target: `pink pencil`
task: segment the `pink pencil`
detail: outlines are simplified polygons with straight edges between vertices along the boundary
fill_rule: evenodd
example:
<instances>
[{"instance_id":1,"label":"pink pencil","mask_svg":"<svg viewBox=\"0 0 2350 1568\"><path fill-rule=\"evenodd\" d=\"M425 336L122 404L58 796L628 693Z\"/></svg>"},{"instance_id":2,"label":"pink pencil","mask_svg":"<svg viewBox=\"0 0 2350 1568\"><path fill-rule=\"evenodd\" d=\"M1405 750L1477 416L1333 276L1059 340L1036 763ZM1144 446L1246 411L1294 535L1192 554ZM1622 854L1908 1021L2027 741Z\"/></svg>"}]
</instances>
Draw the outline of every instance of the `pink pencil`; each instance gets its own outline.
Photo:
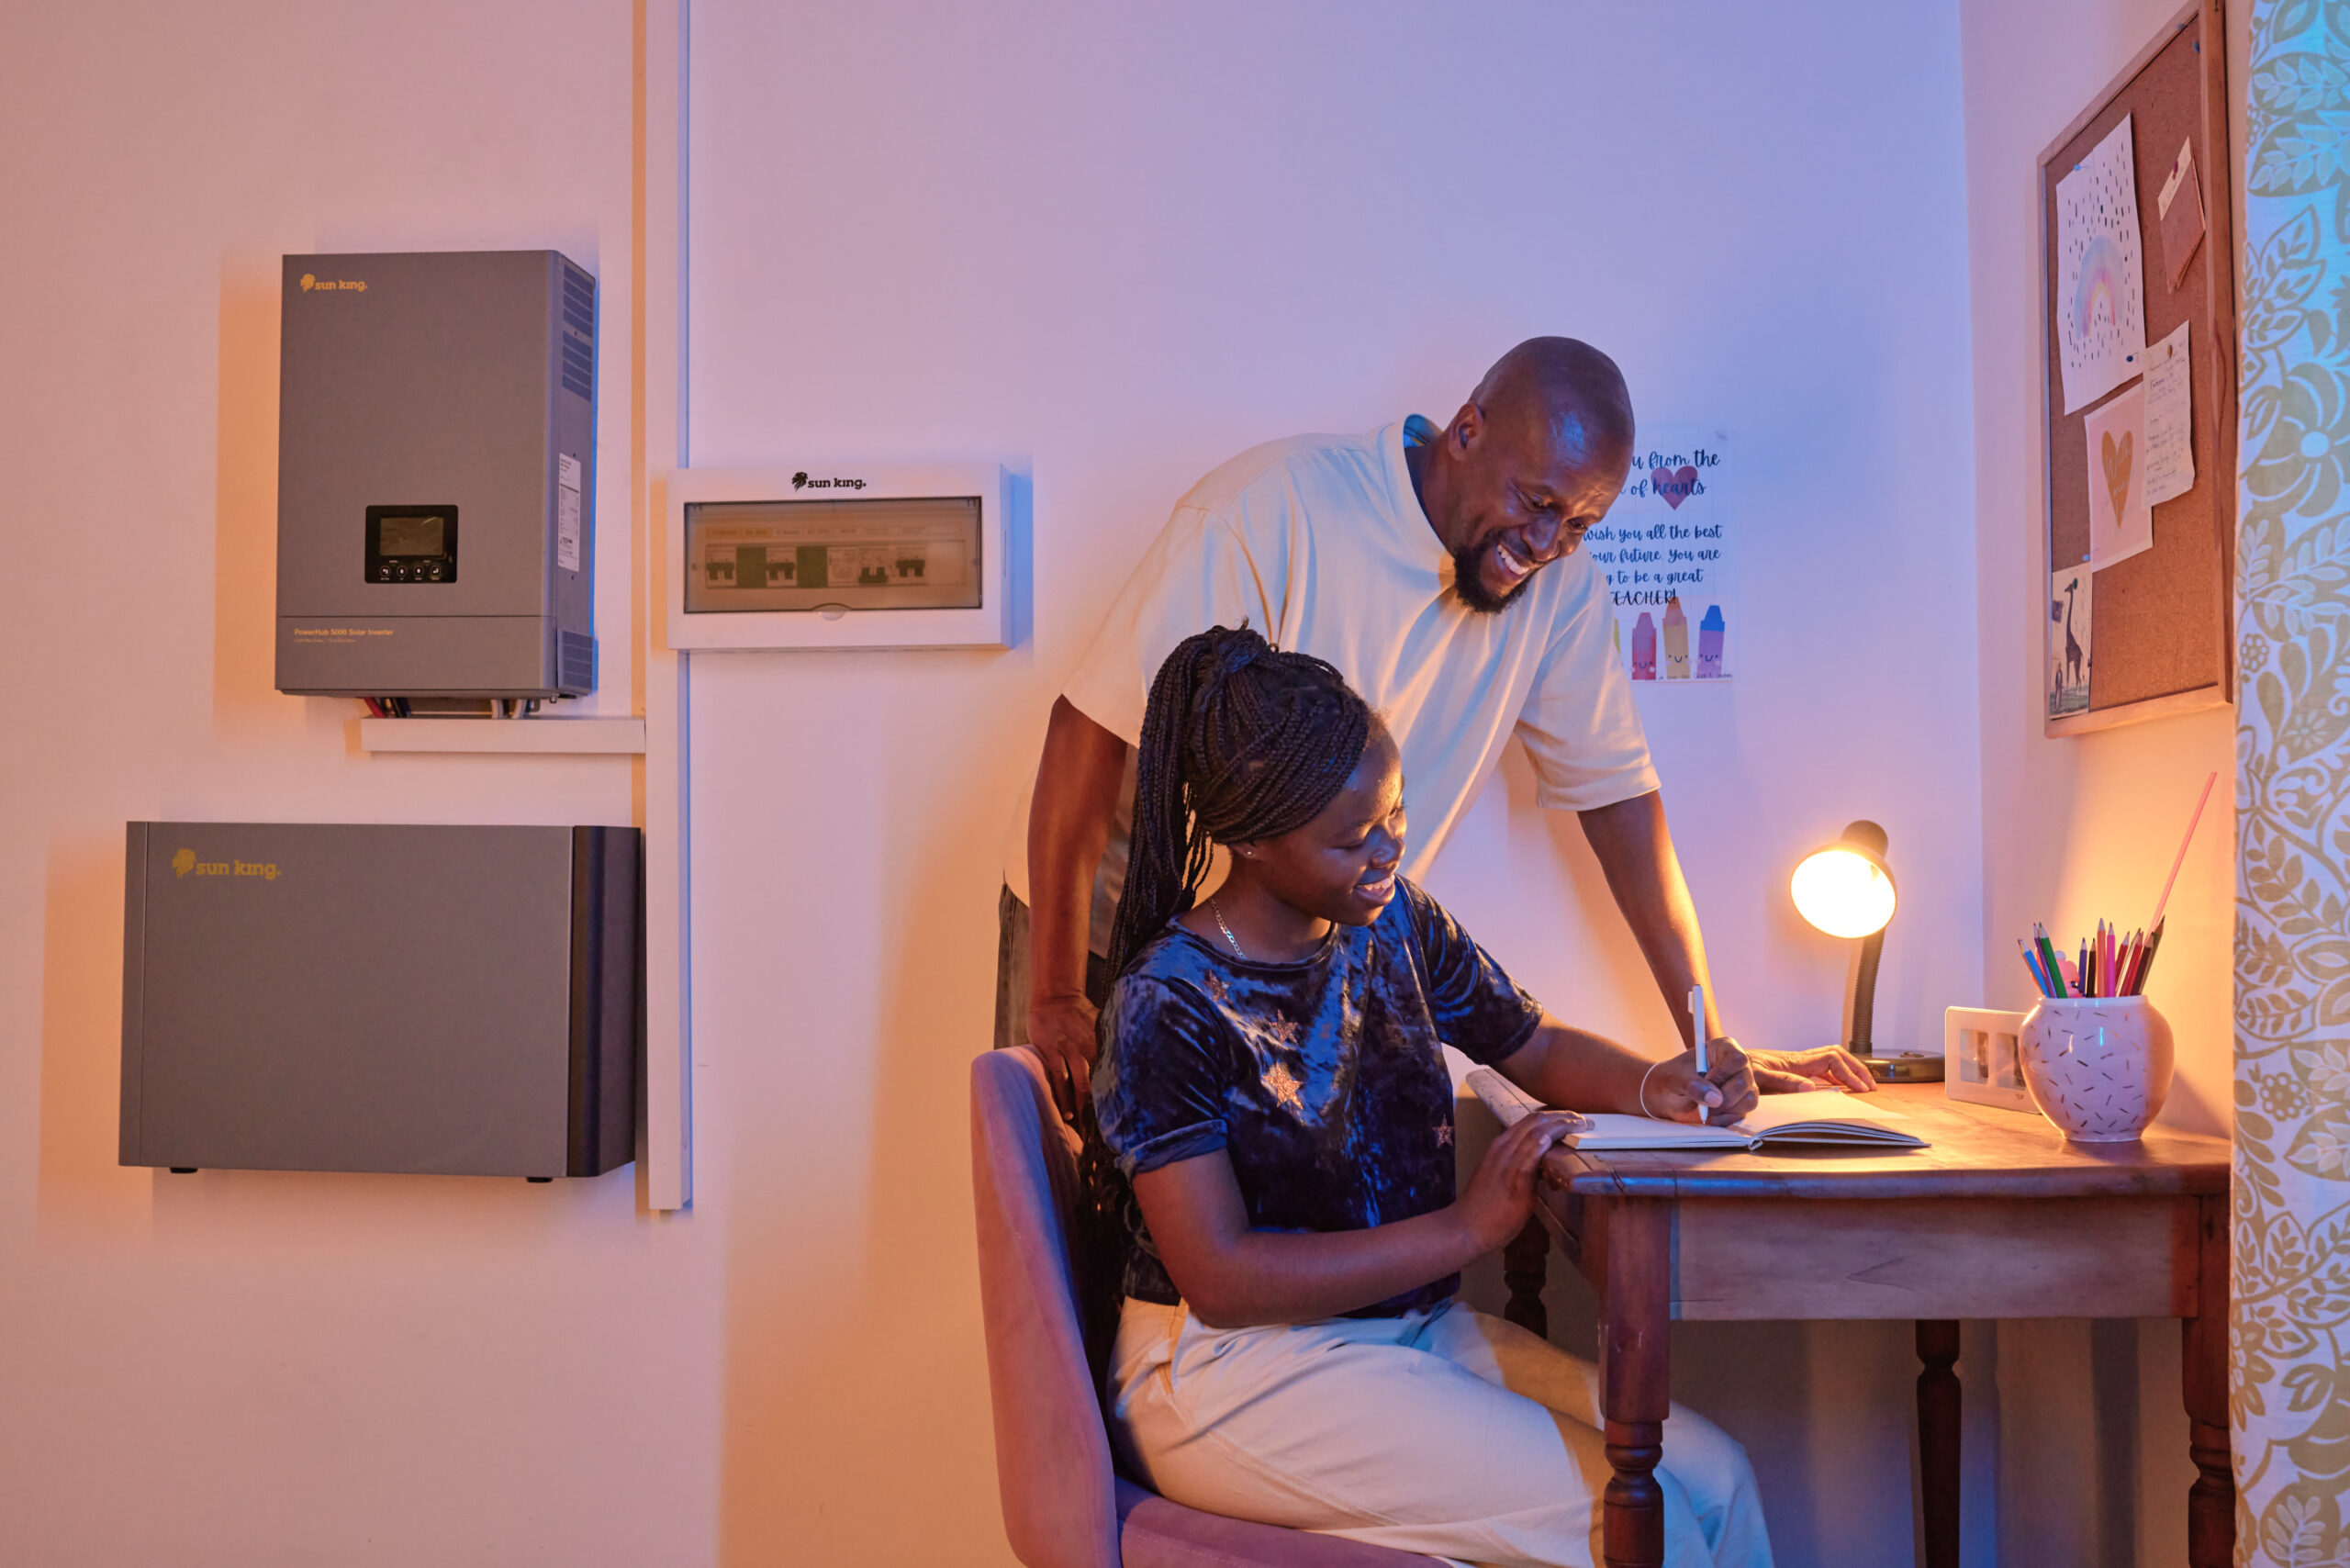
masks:
<instances>
[{"instance_id":1,"label":"pink pencil","mask_svg":"<svg viewBox=\"0 0 2350 1568\"><path fill-rule=\"evenodd\" d=\"M2209 777L2161 894L2148 928L2152 930L2161 925L2168 899L2218 776L2216 769Z\"/></svg>"}]
</instances>

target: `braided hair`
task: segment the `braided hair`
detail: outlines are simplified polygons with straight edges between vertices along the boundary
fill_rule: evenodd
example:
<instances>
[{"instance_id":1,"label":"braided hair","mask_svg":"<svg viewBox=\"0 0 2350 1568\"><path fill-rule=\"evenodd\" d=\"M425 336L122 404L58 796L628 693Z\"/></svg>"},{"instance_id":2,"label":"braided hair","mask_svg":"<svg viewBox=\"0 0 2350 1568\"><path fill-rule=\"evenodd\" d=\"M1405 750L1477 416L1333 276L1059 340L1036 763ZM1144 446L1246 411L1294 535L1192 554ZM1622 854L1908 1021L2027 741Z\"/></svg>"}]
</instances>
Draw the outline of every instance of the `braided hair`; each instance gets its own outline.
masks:
<instances>
[{"instance_id":1,"label":"braided hair","mask_svg":"<svg viewBox=\"0 0 2350 1568\"><path fill-rule=\"evenodd\" d=\"M1307 824L1339 793L1360 761L1374 718L1334 666L1307 655L1275 650L1256 632L1218 627L1184 640L1162 664L1152 685L1139 745L1128 868L1110 935L1107 973L1113 981L1168 923L1192 907L1209 867L1211 843L1237 844L1278 836ZM1090 1102L1079 1107L1080 1204L1074 1217L1072 1256L1088 1350L1098 1388L1116 1329L1126 1248L1138 1218L1131 1188L1110 1155Z\"/></svg>"},{"instance_id":2,"label":"braided hair","mask_svg":"<svg viewBox=\"0 0 2350 1568\"><path fill-rule=\"evenodd\" d=\"M1192 908L1209 866L1211 843L1245 843L1281 835L1307 824L1340 792L1360 761L1373 722L1369 707L1332 665L1303 654L1275 650L1246 626L1237 631L1217 627L1182 641L1161 665L1150 691L1139 747L1128 868L1109 940L1110 972L1116 977L1169 921Z\"/></svg>"}]
</instances>

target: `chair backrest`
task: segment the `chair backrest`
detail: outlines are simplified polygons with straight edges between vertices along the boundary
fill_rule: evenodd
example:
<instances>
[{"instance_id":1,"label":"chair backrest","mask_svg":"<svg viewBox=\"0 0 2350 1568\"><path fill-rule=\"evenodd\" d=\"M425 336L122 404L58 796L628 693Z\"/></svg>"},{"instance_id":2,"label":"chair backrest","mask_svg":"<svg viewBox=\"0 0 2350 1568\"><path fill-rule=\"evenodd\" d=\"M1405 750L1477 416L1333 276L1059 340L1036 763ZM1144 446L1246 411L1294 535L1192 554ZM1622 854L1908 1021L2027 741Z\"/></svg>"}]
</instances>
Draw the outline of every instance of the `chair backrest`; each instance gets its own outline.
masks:
<instances>
[{"instance_id":1,"label":"chair backrest","mask_svg":"<svg viewBox=\"0 0 2350 1568\"><path fill-rule=\"evenodd\" d=\"M984 1052L971 1064L971 1137L980 1280L1002 1513L1011 1547L1028 1568L1117 1568L1121 1561L1117 1508L1111 1455L1085 1352L1068 1241L1069 1222L1078 1197L1077 1136L1057 1114L1039 1058L1025 1046Z\"/></svg>"}]
</instances>

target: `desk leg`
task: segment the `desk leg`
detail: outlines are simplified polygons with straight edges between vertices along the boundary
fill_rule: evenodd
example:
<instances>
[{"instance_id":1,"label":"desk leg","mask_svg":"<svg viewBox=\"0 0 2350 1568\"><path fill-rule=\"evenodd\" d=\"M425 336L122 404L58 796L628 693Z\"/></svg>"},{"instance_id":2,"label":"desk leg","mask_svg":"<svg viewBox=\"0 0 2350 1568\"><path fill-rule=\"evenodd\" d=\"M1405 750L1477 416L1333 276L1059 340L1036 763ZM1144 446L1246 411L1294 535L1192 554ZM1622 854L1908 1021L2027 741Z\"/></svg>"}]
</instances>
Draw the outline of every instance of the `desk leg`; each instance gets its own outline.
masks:
<instances>
[{"instance_id":1,"label":"desk leg","mask_svg":"<svg viewBox=\"0 0 2350 1568\"><path fill-rule=\"evenodd\" d=\"M1506 1320L1539 1337L1548 1338L1547 1311L1541 1295L1547 1278L1548 1232L1539 1215L1529 1217L1524 1228L1504 1249L1504 1280L1508 1294L1503 1316Z\"/></svg>"},{"instance_id":2,"label":"desk leg","mask_svg":"<svg viewBox=\"0 0 2350 1568\"><path fill-rule=\"evenodd\" d=\"M2235 1492L2232 1478L2228 1406L2229 1234L2227 1196L2210 1196L2199 1199L2197 1315L2183 1321L2183 1399L2190 1420L2190 1455L2199 1474L2190 1488L2188 1557L2192 1568L2228 1568L2233 1559Z\"/></svg>"},{"instance_id":3,"label":"desk leg","mask_svg":"<svg viewBox=\"0 0 2350 1568\"><path fill-rule=\"evenodd\" d=\"M1961 1385L1953 1369L1960 1350L1960 1324L1953 1320L1919 1320L1915 1331L1917 1352L1923 1366L1917 1383L1922 1525L1925 1568L1959 1568Z\"/></svg>"},{"instance_id":4,"label":"desk leg","mask_svg":"<svg viewBox=\"0 0 2350 1568\"><path fill-rule=\"evenodd\" d=\"M1605 1568L1661 1568L1663 1562L1663 1508L1662 1489L1652 1474L1662 1456L1662 1424L1669 1412L1669 1356L1671 1208L1661 1201L1626 1200L1611 1204L1606 1223L1602 1399L1606 1450L1614 1473L1605 1492L1603 1516Z\"/></svg>"}]
</instances>

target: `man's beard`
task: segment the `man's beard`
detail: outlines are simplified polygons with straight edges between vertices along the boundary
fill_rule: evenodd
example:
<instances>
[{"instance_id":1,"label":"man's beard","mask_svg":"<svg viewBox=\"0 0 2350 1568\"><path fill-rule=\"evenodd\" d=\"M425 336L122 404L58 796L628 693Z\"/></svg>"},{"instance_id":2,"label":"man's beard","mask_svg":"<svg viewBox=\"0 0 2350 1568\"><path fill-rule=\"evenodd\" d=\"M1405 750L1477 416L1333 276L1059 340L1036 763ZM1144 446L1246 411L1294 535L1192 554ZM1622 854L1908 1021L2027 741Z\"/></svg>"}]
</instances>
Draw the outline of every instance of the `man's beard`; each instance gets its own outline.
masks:
<instances>
[{"instance_id":1,"label":"man's beard","mask_svg":"<svg viewBox=\"0 0 2350 1568\"><path fill-rule=\"evenodd\" d=\"M1530 586L1537 573L1530 571L1505 593L1496 596L1483 583L1482 564L1490 548L1485 544L1456 546L1451 553L1455 570L1455 588L1463 605L1472 612L1480 614L1498 614L1517 599Z\"/></svg>"}]
</instances>

